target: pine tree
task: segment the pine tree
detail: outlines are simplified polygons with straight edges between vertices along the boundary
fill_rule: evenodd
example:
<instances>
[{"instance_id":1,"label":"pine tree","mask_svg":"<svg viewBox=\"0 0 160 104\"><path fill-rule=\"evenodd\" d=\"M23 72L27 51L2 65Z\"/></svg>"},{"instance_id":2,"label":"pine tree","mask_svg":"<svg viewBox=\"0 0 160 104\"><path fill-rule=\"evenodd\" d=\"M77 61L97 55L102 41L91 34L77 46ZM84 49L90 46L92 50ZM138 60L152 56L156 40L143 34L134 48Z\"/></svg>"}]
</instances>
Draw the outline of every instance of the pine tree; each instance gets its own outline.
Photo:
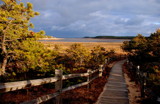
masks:
<instances>
[{"instance_id":1,"label":"pine tree","mask_svg":"<svg viewBox=\"0 0 160 104\"><path fill-rule=\"evenodd\" d=\"M17 3L17 1L15 0L2 0L3 4L1 5L0 6L0 54L1 52L0 57L1 57L0 74L1 75L5 74L7 62L10 56L12 56L14 53L15 48L18 48L18 44L24 40L26 40L29 38L34 38L36 37L33 31L30 31L29 28L33 28L34 27L32 23L31 24L30 19L34 17L35 15L39 15L39 13L32 10L33 8L32 4L31 3L27 3L27 4L25 7L23 3Z\"/></svg>"}]
</instances>

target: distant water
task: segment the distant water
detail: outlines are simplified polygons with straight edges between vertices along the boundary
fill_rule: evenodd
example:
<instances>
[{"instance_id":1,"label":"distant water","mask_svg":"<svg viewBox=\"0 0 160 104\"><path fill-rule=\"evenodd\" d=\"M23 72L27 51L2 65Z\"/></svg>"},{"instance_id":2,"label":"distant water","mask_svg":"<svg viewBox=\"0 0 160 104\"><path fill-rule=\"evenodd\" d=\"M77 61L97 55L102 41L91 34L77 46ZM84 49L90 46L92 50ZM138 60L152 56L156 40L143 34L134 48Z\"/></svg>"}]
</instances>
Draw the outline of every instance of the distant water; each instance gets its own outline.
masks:
<instances>
[{"instance_id":1,"label":"distant water","mask_svg":"<svg viewBox=\"0 0 160 104\"><path fill-rule=\"evenodd\" d=\"M62 38L58 40L40 40L43 41L47 41L50 42L48 41L53 42L119 42L128 41L128 39L99 39L85 38Z\"/></svg>"}]
</instances>

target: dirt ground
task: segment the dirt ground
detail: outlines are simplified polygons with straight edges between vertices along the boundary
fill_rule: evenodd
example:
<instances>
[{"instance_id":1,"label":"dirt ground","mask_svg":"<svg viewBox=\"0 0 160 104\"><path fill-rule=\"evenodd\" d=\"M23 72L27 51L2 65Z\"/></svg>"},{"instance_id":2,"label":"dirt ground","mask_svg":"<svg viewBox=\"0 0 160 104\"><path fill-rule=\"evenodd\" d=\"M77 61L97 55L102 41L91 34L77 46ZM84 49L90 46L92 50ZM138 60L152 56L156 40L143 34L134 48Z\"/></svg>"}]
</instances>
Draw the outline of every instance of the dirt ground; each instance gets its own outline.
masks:
<instances>
[{"instance_id":1,"label":"dirt ground","mask_svg":"<svg viewBox=\"0 0 160 104\"><path fill-rule=\"evenodd\" d=\"M125 66L125 65L124 63L123 69L125 80L128 88L129 94L128 92L129 100L129 104L142 104L140 103L141 101L140 94L140 90L138 86L139 85L135 85L137 84L133 81L131 81L131 78L129 76L130 73L128 71Z\"/></svg>"}]
</instances>

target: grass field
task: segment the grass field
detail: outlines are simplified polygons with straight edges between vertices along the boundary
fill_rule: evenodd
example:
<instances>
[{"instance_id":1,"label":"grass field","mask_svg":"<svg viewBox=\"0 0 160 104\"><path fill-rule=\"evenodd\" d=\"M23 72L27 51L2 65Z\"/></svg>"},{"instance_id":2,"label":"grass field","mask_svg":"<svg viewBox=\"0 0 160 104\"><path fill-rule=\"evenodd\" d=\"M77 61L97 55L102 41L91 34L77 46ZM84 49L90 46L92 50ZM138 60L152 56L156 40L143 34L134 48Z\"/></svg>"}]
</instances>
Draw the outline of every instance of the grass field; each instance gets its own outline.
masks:
<instances>
[{"instance_id":1,"label":"grass field","mask_svg":"<svg viewBox=\"0 0 160 104\"><path fill-rule=\"evenodd\" d=\"M76 43L80 43L81 44L90 50L92 50L95 46L99 46L98 45L103 47L107 50L113 49L113 51L114 49L116 53L122 53L123 54L124 53L122 49L121 48L122 42L43 42L45 41L41 42L50 49L54 49L56 44L58 46L59 46L62 52L63 51L64 51L68 48L73 44Z\"/></svg>"}]
</instances>

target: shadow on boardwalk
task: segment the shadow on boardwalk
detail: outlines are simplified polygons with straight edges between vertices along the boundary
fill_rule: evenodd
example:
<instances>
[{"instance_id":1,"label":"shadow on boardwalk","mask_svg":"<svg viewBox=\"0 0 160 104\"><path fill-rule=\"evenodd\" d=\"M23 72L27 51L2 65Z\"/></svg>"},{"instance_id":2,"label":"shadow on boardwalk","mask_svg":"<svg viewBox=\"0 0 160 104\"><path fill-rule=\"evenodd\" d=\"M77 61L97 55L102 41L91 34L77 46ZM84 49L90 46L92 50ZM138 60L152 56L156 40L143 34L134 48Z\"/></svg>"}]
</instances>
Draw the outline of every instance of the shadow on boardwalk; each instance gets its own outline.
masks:
<instances>
[{"instance_id":1,"label":"shadow on boardwalk","mask_svg":"<svg viewBox=\"0 0 160 104\"><path fill-rule=\"evenodd\" d=\"M108 80L108 84L107 82L103 90L103 91L99 97L97 103L95 104L129 104L128 93L128 92L125 81L123 75L122 70L122 66L125 61L126 60L123 60L118 62L112 67Z\"/></svg>"}]
</instances>

